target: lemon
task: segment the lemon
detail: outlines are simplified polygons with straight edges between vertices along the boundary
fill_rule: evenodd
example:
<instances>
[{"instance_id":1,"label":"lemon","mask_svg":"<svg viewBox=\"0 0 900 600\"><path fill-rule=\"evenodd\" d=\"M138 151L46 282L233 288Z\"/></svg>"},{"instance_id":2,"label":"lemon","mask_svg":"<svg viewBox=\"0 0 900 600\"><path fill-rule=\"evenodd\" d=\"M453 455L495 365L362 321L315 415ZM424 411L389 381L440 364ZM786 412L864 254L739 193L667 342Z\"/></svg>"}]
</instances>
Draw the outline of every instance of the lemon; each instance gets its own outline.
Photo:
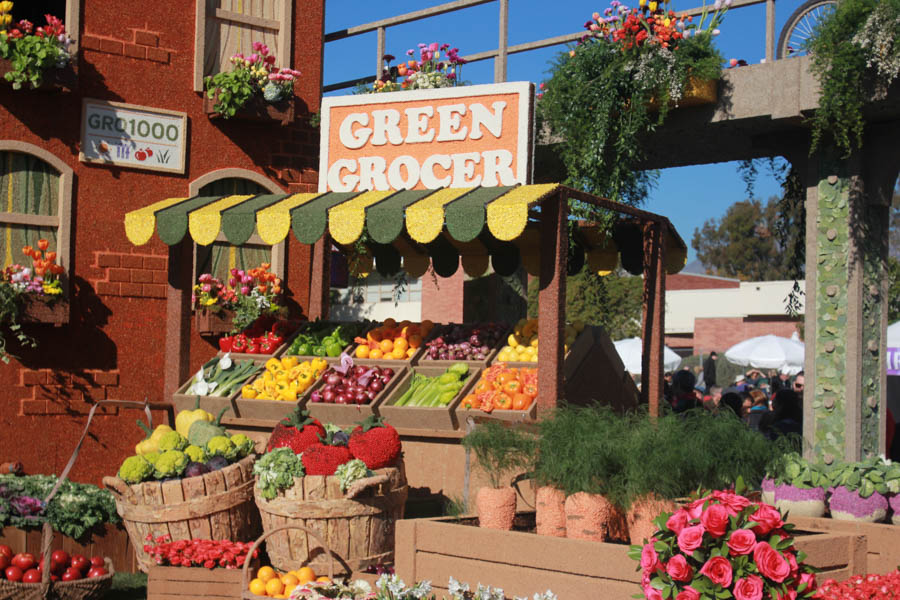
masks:
<instances>
[{"instance_id":1,"label":"lemon","mask_svg":"<svg viewBox=\"0 0 900 600\"><path fill-rule=\"evenodd\" d=\"M519 343L515 334L510 334L507 339L508 346L512 347L516 347Z\"/></svg>"}]
</instances>

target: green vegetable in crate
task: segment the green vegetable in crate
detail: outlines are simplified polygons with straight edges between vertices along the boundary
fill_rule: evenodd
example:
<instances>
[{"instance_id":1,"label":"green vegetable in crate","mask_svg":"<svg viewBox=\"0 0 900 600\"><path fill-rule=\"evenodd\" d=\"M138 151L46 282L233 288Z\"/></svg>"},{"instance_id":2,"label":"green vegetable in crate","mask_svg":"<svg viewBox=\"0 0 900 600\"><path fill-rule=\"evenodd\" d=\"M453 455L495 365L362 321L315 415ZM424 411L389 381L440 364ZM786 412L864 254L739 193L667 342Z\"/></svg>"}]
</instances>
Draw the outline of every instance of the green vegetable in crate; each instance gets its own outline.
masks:
<instances>
[{"instance_id":1,"label":"green vegetable in crate","mask_svg":"<svg viewBox=\"0 0 900 600\"><path fill-rule=\"evenodd\" d=\"M206 449L209 440L217 436L222 436L226 434L225 430L220 424L221 419L224 414L230 407L224 406L214 421L196 420L190 427L187 437L191 445L195 445Z\"/></svg>"},{"instance_id":2,"label":"green vegetable in crate","mask_svg":"<svg viewBox=\"0 0 900 600\"><path fill-rule=\"evenodd\" d=\"M395 402L393 406L438 407L447 406L459 392L462 388L464 380L468 375L469 369L465 363L456 363L441 375L434 377L430 377L417 373L413 374L409 389Z\"/></svg>"},{"instance_id":3,"label":"green vegetable in crate","mask_svg":"<svg viewBox=\"0 0 900 600\"><path fill-rule=\"evenodd\" d=\"M194 445L188 445L184 450L184 452L192 462L204 463L208 460L208 456L205 450L201 447Z\"/></svg>"},{"instance_id":4,"label":"green vegetable in crate","mask_svg":"<svg viewBox=\"0 0 900 600\"><path fill-rule=\"evenodd\" d=\"M267 453L254 463L253 472L257 478L257 486L262 496L267 499L272 499L276 497L279 491L292 487L294 477L303 477L305 473L301 458L288 447L278 447Z\"/></svg>"},{"instance_id":5,"label":"green vegetable in crate","mask_svg":"<svg viewBox=\"0 0 900 600\"><path fill-rule=\"evenodd\" d=\"M346 492L349 486L355 481L375 474L370 470L362 460L358 459L353 459L337 467L334 475L338 477L342 491Z\"/></svg>"},{"instance_id":6,"label":"green vegetable in crate","mask_svg":"<svg viewBox=\"0 0 900 600\"><path fill-rule=\"evenodd\" d=\"M146 438L135 446L135 454L141 455L158 450L158 444L161 437L172 430L170 426L163 424L159 425L151 432L148 426L138 418L137 423L146 433Z\"/></svg>"},{"instance_id":7,"label":"green vegetable in crate","mask_svg":"<svg viewBox=\"0 0 900 600\"><path fill-rule=\"evenodd\" d=\"M177 450L169 450L163 452L155 464L153 474L158 479L179 477L184 471L190 461L186 454Z\"/></svg>"},{"instance_id":8,"label":"green vegetable in crate","mask_svg":"<svg viewBox=\"0 0 900 600\"><path fill-rule=\"evenodd\" d=\"M231 435L231 440L237 448L238 456L242 458L252 454L255 450L255 442L243 434Z\"/></svg>"},{"instance_id":9,"label":"green vegetable in crate","mask_svg":"<svg viewBox=\"0 0 900 600\"><path fill-rule=\"evenodd\" d=\"M229 353L220 358L215 357L203 365L194 377L191 385L186 392L189 395L225 397L233 393L245 382L259 371L262 367L249 360L236 362L232 361Z\"/></svg>"},{"instance_id":10,"label":"green vegetable in crate","mask_svg":"<svg viewBox=\"0 0 900 600\"><path fill-rule=\"evenodd\" d=\"M169 431L159 438L158 449L161 453L167 450L176 450L183 451L189 444L187 438L176 431Z\"/></svg>"},{"instance_id":11,"label":"green vegetable in crate","mask_svg":"<svg viewBox=\"0 0 900 600\"><path fill-rule=\"evenodd\" d=\"M238 449L227 435L220 435L210 439L206 447L207 452L211 457L222 456L231 461L237 457L238 453Z\"/></svg>"},{"instance_id":12,"label":"green vegetable in crate","mask_svg":"<svg viewBox=\"0 0 900 600\"><path fill-rule=\"evenodd\" d=\"M344 348L348 346L354 337L370 326L367 322L361 323L345 323L333 327L327 323L313 323L307 326L306 330L295 338L287 352L290 355L332 357L336 357L340 355Z\"/></svg>"},{"instance_id":13,"label":"green vegetable in crate","mask_svg":"<svg viewBox=\"0 0 900 600\"><path fill-rule=\"evenodd\" d=\"M125 459L119 469L118 476L127 483L132 484L136 484L148 479L155 468L140 455L135 455Z\"/></svg>"}]
</instances>

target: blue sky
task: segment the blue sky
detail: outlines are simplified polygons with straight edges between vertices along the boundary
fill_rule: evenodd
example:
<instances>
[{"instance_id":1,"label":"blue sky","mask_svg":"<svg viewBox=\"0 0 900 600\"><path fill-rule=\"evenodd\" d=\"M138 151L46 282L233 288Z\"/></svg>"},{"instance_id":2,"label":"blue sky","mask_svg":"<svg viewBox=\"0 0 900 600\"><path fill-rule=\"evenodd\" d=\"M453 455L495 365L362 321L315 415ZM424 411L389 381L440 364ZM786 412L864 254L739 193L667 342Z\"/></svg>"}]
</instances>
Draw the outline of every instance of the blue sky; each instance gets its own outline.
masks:
<instances>
[{"instance_id":1,"label":"blue sky","mask_svg":"<svg viewBox=\"0 0 900 600\"><path fill-rule=\"evenodd\" d=\"M695 230L707 219L722 216L731 204L745 198L745 185L738 174L736 162L714 164L665 170L645 209L667 216L688 244ZM387 29L386 51L398 57L419 43L445 42L459 48L461 56L497 48L499 2L491 3ZM510 0L509 41L510 45L582 31L582 26L594 11L602 12L608 3L580 0ZM757 64L765 55L765 4L731 10L726 16L717 43L726 59L736 58ZM392 0L386 1L326 0L326 33L442 4L434 0ZM376 35L372 33L325 44L324 83L328 84L373 74L375 65ZM509 56L508 81L531 81L538 83L546 78L552 59L563 47L556 47ZM472 83L491 83L493 79L493 61L483 61L465 66L462 77ZM756 183L755 195L764 200L780 191L775 180L763 169ZM786 20L803 0L779 0L776 7L776 38ZM675 10L685 10L702 4L702 0L673 2L670 7ZM689 247L689 261L695 260L695 252Z\"/></svg>"}]
</instances>

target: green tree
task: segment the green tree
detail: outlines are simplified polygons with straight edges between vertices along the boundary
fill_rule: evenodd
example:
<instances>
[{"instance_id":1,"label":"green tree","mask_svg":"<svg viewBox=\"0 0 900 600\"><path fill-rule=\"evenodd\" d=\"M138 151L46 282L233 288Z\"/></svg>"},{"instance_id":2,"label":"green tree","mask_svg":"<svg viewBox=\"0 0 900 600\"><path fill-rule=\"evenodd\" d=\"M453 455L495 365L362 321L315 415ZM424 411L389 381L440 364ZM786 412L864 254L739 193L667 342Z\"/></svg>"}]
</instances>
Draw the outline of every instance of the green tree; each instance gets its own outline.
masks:
<instances>
[{"instance_id":1,"label":"green tree","mask_svg":"<svg viewBox=\"0 0 900 600\"><path fill-rule=\"evenodd\" d=\"M888 293L888 320L892 323L900 319L900 260L892 256L888 260L889 288Z\"/></svg>"},{"instance_id":2,"label":"green tree","mask_svg":"<svg viewBox=\"0 0 900 600\"><path fill-rule=\"evenodd\" d=\"M641 335L642 303L643 283L641 277L628 275L616 272L604 277L600 277L584 268L579 274L567 278L566 317L567 321L583 320L586 324L603 326L614 340ZM528 285L528 313L530 317L536 317L538 313L538 282L535 277Z\"/></svg>"}]
</instances>

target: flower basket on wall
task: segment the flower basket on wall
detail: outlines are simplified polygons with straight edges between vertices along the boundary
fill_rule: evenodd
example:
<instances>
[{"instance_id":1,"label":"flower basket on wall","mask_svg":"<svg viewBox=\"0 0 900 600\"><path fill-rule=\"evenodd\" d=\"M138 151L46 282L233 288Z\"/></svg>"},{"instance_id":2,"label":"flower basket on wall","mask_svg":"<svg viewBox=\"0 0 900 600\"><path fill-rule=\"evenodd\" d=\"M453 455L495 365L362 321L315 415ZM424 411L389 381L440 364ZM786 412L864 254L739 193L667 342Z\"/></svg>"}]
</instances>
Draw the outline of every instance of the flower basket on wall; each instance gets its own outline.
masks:
<instances>
[{"instance_id":1,"label":"flower basket on wall","mask_svg":"<svg viewBox=\"0 0 900 600\"><path fill-rule=\"evenodd\" d=\"M47 70L44 74L43 82L38 88L34 88L35 91L46 92L73 91L77 86L78 81L76 61L72 59L62 68L52 68ZM11 62L7 59L0 59L0 79L7 73L13 70ZM27 86L22 89L33 89ZM9 85L4 79L3 83Z\"/></svg>"},{"instance_id":2,"label":"flower basket on wall","mask_svg":"<svg viewBox=\"0 0 900 600\"><path fill-rule=\"evenodd\" d=\"M225 309L215 312L207 310L198 310L195 314L195 326L198 334L202 336L213 336L228 333L232 331L233 325L234 311Z\"/></svg>"},{"instance_id":3,"label":"flower basket on wall","mask_svg":"<svg viewBox=\"0 0 900 600\"><path fill-rule=\"evenodd\" d=\"M715 104L718 99L718 80L710 79L702 79L692 76L688 80L684 88L682 97L677 103L669 101L669 108L691 107L711 104ZM649 110L659 110L659 101L654 98L649 101Z\"/></svg>"},{"instance_id":4,"label":"flower basket on wall","mask_svg":"<svg viewBox=\"0 0 900 600\"><path fill-rule=\"evenodd\" d=\"M294 97L293 95L272 104L261 97L253 96L232 118L241 120L259 122L269 122L276 121L285 126L293 122L295 117ZM204 95L204 111L210 119L223 119L222 115L214 110L216 99Z\"/></svg>"},{"instance_id":5,"label":"flower basket on wall","mask_svg":"<svg viewBox=\"0 0 900 600\"><path fill-rule=\"evenodd\" d=\"M69 322L70 314L70 302L66 299L62 299L49 303L44 298L27 294L23 296L22 310L19 319L21 323L40 323L51 324L55 326L60 326Z\"/></svg>"}]
</instances>

